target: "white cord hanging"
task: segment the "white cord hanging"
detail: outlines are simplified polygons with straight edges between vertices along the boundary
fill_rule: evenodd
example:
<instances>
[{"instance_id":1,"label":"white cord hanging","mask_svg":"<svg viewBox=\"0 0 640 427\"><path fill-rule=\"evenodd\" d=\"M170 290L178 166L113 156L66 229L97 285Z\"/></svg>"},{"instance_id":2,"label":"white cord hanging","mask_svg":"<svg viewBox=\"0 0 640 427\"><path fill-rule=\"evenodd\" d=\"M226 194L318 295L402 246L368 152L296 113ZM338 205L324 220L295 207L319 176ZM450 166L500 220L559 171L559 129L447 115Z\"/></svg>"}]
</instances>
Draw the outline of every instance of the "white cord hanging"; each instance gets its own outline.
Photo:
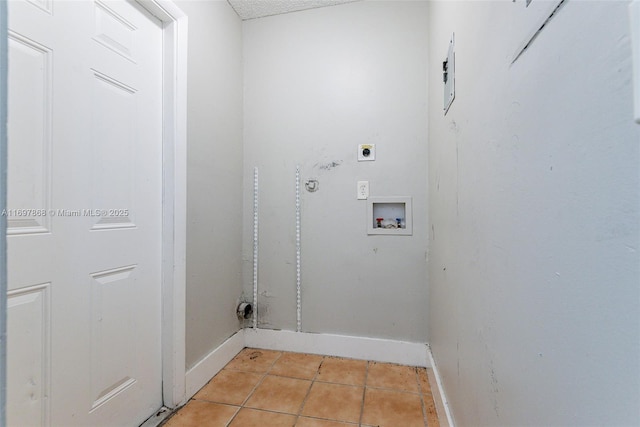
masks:
<instances>
[{"instance_id":1,"label":"white cord hanging","mask_svg":"<svg viewBox=\"0 0 640 427\"><path fill-rule=\"evenodd\" d=\"M300 168L298 164L296 167L295 196L296 218L295 216L296 226L296 276L297 298L297 331L301 333L301 235L300 212Z\"/></svg>"},{"instance_id":2,"label":"white cord hanging","mask_svg":"<svg viewBox=\"0 0 640 427\"><path fill-rule=\"evenodd\" d=\"M259 225L258 220L259 217L258 212L258 168L254 167L254 190L253 221L253 316L252 320L254 329L257 329L258 305L258 229Z\"/></svg>"}]
</instances>

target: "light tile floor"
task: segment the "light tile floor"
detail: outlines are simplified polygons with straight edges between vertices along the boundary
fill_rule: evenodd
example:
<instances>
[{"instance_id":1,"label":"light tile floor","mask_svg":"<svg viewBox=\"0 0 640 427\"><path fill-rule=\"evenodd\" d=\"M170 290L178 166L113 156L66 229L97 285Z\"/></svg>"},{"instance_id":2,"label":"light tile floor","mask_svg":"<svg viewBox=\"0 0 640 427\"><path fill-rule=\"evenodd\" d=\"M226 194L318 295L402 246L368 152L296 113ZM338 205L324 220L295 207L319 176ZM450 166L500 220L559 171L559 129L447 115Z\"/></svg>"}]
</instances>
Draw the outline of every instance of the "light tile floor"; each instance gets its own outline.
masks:
<instances>
[{"instance_id":1,"label":"light tile floor","mask_svg":"<svg viewBox=\"0 0 640 427\"><path fill-rule=\"evenodd\" d=\"M323 427L345 427L350 426L373 427L430 427L439 426L434 401L428 381L427 369L361 360L245 348L183 407L164 423L163 427L266 427L270 426Z\"/></svg>"}]
</instances>

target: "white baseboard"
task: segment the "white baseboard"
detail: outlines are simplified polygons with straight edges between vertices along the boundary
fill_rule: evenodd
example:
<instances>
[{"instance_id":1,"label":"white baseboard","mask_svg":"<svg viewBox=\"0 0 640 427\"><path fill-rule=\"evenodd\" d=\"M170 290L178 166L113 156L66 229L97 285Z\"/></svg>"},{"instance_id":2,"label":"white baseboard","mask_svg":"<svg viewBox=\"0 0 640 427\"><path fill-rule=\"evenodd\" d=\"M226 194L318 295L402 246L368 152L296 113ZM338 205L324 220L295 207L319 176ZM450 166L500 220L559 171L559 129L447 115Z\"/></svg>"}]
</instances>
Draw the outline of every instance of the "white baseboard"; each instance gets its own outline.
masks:
<instances>
[{"instance_id":1,"label":"white baseboard","mask_svg":"<svg viewBox=\"0 0 640 427\"><path fill-rule=\"evenodd\" d=\"M326 334L319 334L277 330L259 329L247 329L238 331L186 372L186 389L185 402L193 396L199 390L245 347L325 355L392 363L414 366L430 367L433 360L427 345L420 343L414 343L382 339Z\"/></svg>"},{"instance_id":2,"label":"white baseboard","mask_svg":"<svg viewBox=\"0 0 640 427\"><path fill-rule=\"evenodd\" d=\"M245 347L244 330L240 330L233 335L194 366L187 371L185 380L186 384L186 391L185 402L189 399L226 365L230 361Z\"/></svg>"},{"instance_id":3,"label":"white baseboard","mask_svg":"<svg viewBox=\"0 0 640 427\"><path fill-rule=\"evenodd\" d=\"M427 355L433 372L436 380L437 387L437 391L439 395L439 402L436 402L440 420L441 420L440 425L444 427L444 423L442 419L441 407L445 414L447 422L449 427L455 427L455 426L446 395L443 387L441 378L436 364L431 350L429 346L427 346Z\"/></svg>"},{"instance_id":4,"label":"white baseboard","mask_svg":"<svg viewBox=\"0 0 640 427\"><path fill-rule=\"evenodd\" d=\"M247 328L244 335L246 347L334 356L400 364L413 366L430 367L430 361L428 357L426 344L380 339L329 334L322 334L262 329L251 329Z\"/></svg>"}]
</instances>

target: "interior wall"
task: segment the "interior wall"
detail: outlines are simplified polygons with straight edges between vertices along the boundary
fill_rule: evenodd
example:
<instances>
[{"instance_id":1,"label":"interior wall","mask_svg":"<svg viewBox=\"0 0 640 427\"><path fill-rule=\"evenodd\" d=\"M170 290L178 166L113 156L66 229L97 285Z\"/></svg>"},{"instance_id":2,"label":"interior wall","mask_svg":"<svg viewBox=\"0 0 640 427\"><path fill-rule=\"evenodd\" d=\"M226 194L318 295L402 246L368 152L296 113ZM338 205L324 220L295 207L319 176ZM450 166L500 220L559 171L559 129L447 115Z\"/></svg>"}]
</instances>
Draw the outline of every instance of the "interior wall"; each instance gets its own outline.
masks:
<instances>
[{"instance_id":1,"label":"interior wall","mask_svg":"<svg viewBox=\"0 0 640 427\"><path fill-rule=\"evenodd\" d=\"M348 4L244 21L245 130L244 141L244 295L253 297L253 169L259 167L260 254L259 283L259 326L264 328L296 330L295 165L301 165L302 331L386 338L426 343L427 299L426 273L427 228L426 210L427 124L427 2L397 1L362 1ZM366 201L356 200L357 180L369 180L371 196L413 196L413 236L367 236ZM377 157L374 162L356 162L357 144L376 143ZM306 179L318 179L319 191L312 193L304 190Z\"/></svg>"},{"instance_id":2,"label":"interior wall","mask_svg":"<svg viewBox=\"0 0 640 427\"><path fill-rule=\"evenodd\" d=\"M208 1L176 0L176 4L188 15L189 29L188 72L187 215L186 364L188 369L241 328L235 313L236 302L242 292L241 269L242 224L239 218L242 207L242 23L228 3L222 0Z\"/></svg>"},{"instance_id":3,"label":"interior wall","mask_svg":"<svg viewBox=\"0 0 640 427\"><path fill-rule=\"evenodd\" d=\"M528 18L525 2L430 2L429 38L431 59L429 137L429 202L430 254L429 339L457 425L640 425L640 334L639 189L639 126L632 122L632 76L627 1L566 1L517 61L511 64L517 50L542 22ZM442 76L439 69L454 31L456 42L456 98L446 117L442 112ZM533 0L531 17L545 2Z\"/></svg>"}]
</instances>

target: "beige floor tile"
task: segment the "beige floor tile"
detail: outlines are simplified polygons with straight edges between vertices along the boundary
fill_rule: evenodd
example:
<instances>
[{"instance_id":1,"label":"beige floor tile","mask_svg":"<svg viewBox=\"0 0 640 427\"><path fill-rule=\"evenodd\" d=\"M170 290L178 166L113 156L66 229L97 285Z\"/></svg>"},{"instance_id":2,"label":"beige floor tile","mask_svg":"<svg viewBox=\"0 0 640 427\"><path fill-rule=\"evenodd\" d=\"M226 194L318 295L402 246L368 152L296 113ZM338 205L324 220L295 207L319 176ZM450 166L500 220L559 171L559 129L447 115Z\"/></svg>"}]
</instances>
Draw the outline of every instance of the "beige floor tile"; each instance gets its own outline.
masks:
<instances>
[{"instance_id":1,"label":"beige floor tile","mask_svg":"<svg viewBox=\"0 0 640 427\"><path fill-rule=\"evenodd\" d=\"M439 420L438 420L436 407L430 386L428 375L429 373L427 368L417 368L418 377L418 381L424 404L427 421L427 425L430 427L439 427Z\"/></svg>"},{"instance_id":2,"label":"beige floor tile","mask_svg":"<svg viewBox=\"0 0 640 427\"><path fill-rule=\"evenodd\" d=\"M424 420L420 395L389 390L385 390L366 388L365 399L363 412L362 423L372 425L383 427L424 427Z\"/></svg>"},{"instance_id":3,"label":"beige floor tile","mask_svg":"<svg viewBox=\"0 0 640 427\"><path fill-rule=\"evenodd\" d=\"M281 356L281 352L276 351L245 348L230 362L225 367L224 369L246 371L260 373L266 373L276 360Z\"/></svg>"},{"instance_id":4,"label":"beige floor tile","mask_svg":"<svg viewBox=\"0 0 640 427\"><path fill-rule=\"evenodd\" d=\"M323 356L309 354L293 353L284 353L277 361L269 372L269 374L310 380L314 378L323 359Z\"/></svg>"},{"instance_id":5,"label":"beige floor tile","mask_svg":"<svg viewBox=\"0 0 640 427\"><path fill-rule=\"evenodd\" d=\"M244 349L185 406L163 426L170 427L253 427L285 427L289 426L304 427L425 427L439 427L436 406L429 386L431 371L427 369L341 358L253 349Z\"/></svg>"},{"instance_id":6,"label":"beige floor tile","mask_svg":"<svg viewBox=\"0 0 640 427\"><path fill-rule=\"evenodd\" d=\"M430 384L428 379L427 370L426 368L415 368L417 369L418 377L418 382L420 386L420 392L424 394L429 393L431 393Z\"/></svg>"},{"instance_id":7,"label":"beige floor tile","mask_svg":"<svg viewBox=\"0 0 640 427\"><path fill-rule=\"evenodd\" d=\"M320 367L316 380L321 381L352 385L356 385L363 386L365 381L367 368L367 361L361 360L347 359L331 357L325 357Z\"/></svg>"},{"instance_id":8,"label":"beige floor tile","mask_svg":"<svg viewBox=\"0 0 640 427\"><path fill-rule=\"evenodd\" d=\"M304 400L311 385L311 381L275 376L267 375L248 400L245 405L248 407L292 414L298 414L300 408Z\"/></svg>"},{"instance_id":9,"label":"beige floor tile","mask_svg":"<svg viewBox=\"0 0 640 427\"><path fill-rule=\"evenodd\" d=\"M202 401L192 400L182 408L163 425L165 427L225 427L239 409L239 407L225 405Z\"/></svg>"},{"instance_id":10,"label":"beige floor tile","mask_svg":"<svg viewBox=\"0 0 640 427\"><path fill-rule=\"evenodd\" d=\"M363 388L355 386L315 382L310 390L309 395L302 410L301 415L341 421L354 422L359 422L360 415L362 404Z\"/></svg>"},{"instance_id":11,"label":"beige floor tile","mask_svg":"<svg viewBox=\"0 0 640 427\"><path fill-rule=\"evenodd\" d=\"M431 393L426 393L422 395L424 404L428 427L439 427L439 422L435 403L433 397Z\"/></svg>"},{"instance_id":12,"label":"beige floor tile","mask_svg":"<svg viewBox=\"0 0 640 427\"><path fill-rule=\"evenodd\" d=\"M193 397L196 399L236 405L241 405L251 393L263 376L263 374L259 374L239 371L227 370L226 369L221 371Z\"/></svg>"},{"instance_id":13,"label":"beige floor tile","mask_svg":"<svg viewBox=\"0 0 640 427\"><path fill-rule=\"evenodd\" d=\"M367 377L367 387L381 388L418 393L418 386L415 368L411 367L384 363L371 362L369 366Z\"/></svg>"},{"instance_id":14,"label":"beige floor tile","mask_svg":"<svg viewBox=\"0 0 640 427\"><path fill-rule=\"evenodd\" d=\"M243 408L229 425L229 427L293 427L296 422L296 416L258 410Z\"/></svg>"},{"instance_id":15,"label":"beige floor tile","mask_svg":"<svg viewBox=\"0 0 640 427\"><path fill-rule=\"evenodd\" d=\"M296 427L351 427L358 426L358 424L326 420L304 417L300 417L296 423Z\"/></svg>"},{"instance_id":16,"label":"beige floor tile","mask_svg":"<svg viewBox=\"0 0 640 427\"><path fill-rule=\"evenodd\" d=\"M431 424L435 425L439 425L440 417L444 417L443 421L443 425L448 425L448 421L445 414L446 412L444 406L437 384L437 380L435 376L434 370L431 368L427 368L427 375L429 383L434 386L431 390L431 396L435 405L435 409L433 414L431 416L432 417ZM428 417L431 415L427 414ZM429 418L427 420L429 423Z\"/></svg>"}]
</instances>

